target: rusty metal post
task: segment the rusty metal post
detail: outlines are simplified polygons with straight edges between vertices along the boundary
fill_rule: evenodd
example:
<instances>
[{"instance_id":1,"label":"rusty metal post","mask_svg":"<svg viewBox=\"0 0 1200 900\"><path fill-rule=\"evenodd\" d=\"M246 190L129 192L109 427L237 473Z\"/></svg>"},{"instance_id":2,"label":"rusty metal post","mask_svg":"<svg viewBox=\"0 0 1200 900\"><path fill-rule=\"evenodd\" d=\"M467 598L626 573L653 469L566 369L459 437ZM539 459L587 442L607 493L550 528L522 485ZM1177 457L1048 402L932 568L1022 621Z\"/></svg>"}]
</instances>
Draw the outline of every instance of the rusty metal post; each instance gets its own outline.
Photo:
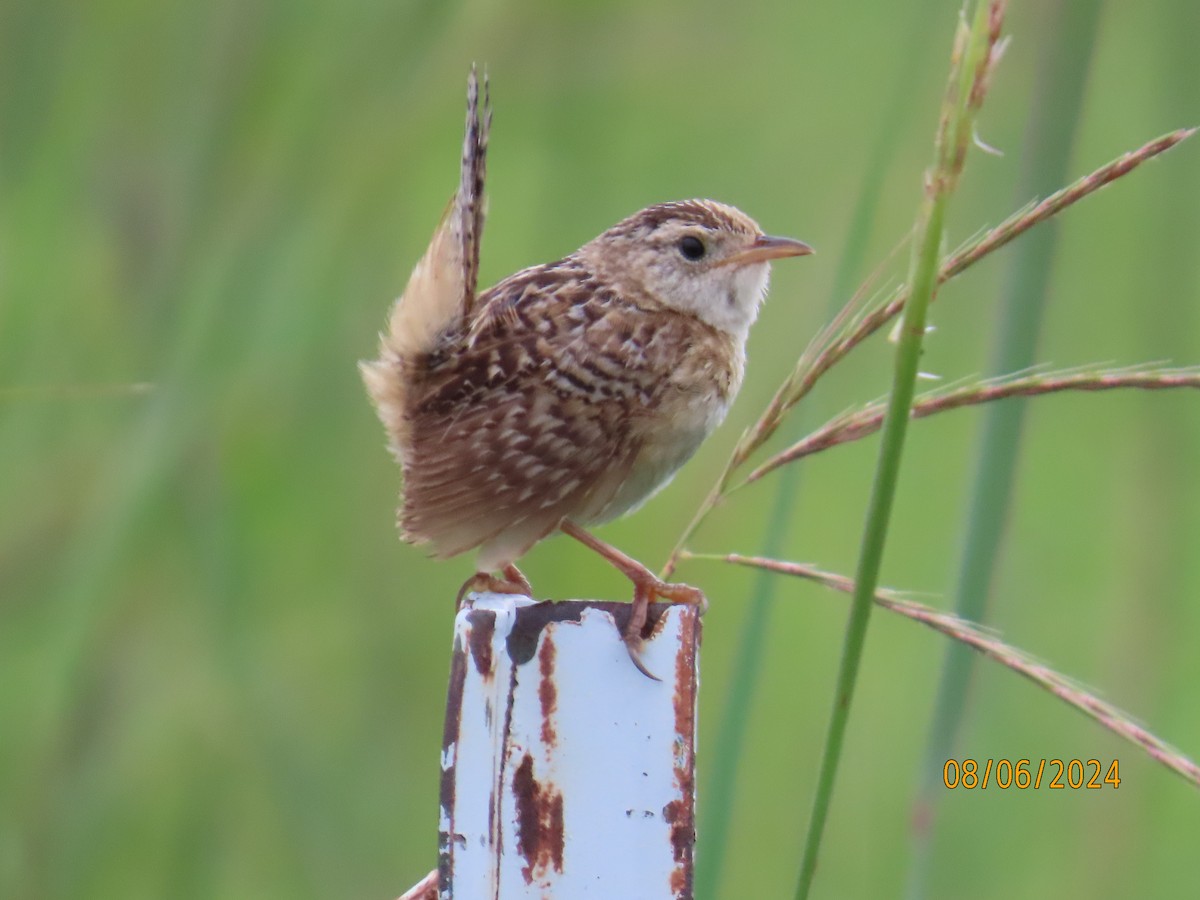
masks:
<instances>
[{"instance_id":1,"label":"rusty metal post","mask_svg":"<svg viewBox=\"0 0 1200 900\"><path fill-rule=\"evenodd\" d=\"M438 879L438 870L435 869L429 873L415 885L398 898L398 900L439 900Z\"/></svg>"},{"instance_id":2,"label":"rusty metal post","mask_svg":"<svg viewBox=\"0 0 1200 900\"><path fill-rule=\"evenodd\" d=\"M470 595L456 620L442 759L439 886L441 900L503 900L597 898L639 900L691 900L694 838L694 762L700 621L695 607L654 604L642 659L662 681L652 681L634 667L619 636L629 616L629 604L575 601L538 603L522 596Z\"/></svg>"}]
</instances>

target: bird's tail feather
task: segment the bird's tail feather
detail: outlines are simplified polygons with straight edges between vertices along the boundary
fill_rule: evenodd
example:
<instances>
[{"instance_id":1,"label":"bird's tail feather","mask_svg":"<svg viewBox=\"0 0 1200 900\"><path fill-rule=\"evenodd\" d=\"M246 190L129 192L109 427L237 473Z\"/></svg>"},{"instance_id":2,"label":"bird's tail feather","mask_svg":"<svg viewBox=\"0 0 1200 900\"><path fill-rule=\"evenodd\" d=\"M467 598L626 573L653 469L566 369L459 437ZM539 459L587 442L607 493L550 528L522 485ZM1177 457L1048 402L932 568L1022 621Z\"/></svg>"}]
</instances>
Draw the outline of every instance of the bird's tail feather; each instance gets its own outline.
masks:
<instances>
[{"instance_id":1,"label":"bird's tail feather","mask_svg":"<svg viewBox=\"0 0 1200 900\"><path fill-rule=\"evenodd\" d=\"M403 294L394 304L390 315L388 331L383 337L384 349L404 359L430 352L444 332L465 322L473 312L477 289L480 244L485 216L484 192L488 135L492 118L486 75L484 79L482 105L476 68L472 66L468 80L466 125L458 190L444 213L424 255L415 267Z\"/></svg>"},{"instance_id":2,"label":"bird's tail feather","mask_svg":"<svg viewBox=\"0 0 1200 900\"><path fill-rule=\"evenodd\" d=\"M482 110L477 73L473 65L468 80L466 125L458 190L444 213L426 251L414 269L403 293L391 308L387 331L381 334L379 360L359 364L368 392L387 430L392 451L400 458L407 443L405 410L408 379L404 369L435 349L441 336L468 321L473 314L477 288L480 243L485 215L484 187L486 170L486 155L491 116L486 74L484 78Z\"/></svg>"}]
</instances>

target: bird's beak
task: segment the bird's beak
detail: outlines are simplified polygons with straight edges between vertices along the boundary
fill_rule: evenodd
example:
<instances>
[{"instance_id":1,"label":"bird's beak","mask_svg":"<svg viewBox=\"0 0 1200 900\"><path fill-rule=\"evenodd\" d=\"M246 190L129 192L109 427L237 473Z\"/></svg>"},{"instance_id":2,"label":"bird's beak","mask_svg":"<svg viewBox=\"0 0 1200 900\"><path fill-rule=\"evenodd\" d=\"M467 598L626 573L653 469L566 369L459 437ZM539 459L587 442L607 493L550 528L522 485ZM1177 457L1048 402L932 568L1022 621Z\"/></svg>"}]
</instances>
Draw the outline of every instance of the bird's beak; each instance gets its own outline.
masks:
<instances>
[{"instance_id":1,"label":"bird's beak","mask_svg":"<svg viewBox=\"0 0 1200 900\"><path fill-rule=\"evenodd\" d=\"M759 235L748 248L722 261L722 264L739 266L768 261L780 258L809 255L815 252L811 246L801 241L789 238Z\"/></svg>"}]
</instances>

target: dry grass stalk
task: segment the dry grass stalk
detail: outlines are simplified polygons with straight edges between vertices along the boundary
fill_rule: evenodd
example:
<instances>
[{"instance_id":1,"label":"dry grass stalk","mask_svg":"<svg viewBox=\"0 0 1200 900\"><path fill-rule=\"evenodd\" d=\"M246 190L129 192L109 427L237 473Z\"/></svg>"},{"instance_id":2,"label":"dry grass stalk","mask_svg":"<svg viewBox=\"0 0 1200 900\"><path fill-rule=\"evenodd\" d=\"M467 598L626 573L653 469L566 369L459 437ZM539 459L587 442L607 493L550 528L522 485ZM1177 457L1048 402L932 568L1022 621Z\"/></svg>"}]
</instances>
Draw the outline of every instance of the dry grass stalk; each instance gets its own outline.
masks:
<instances>
[{"instance_id":1,"label":"dry grass stalk","mask_svg":"<svg viewBox=\"0 0 1200 900\"><path fill-rule=\"evenodd\" d=\"M728 492L733 473L772 437L788 411L809 393L820 378L854 349L900 313L908 300L909 290L903 286L893 291L887 300L859 315L854 312L860 300L861 290L846 306L836 319L801 356L796 367L781 386L755 424L741 436L716 483L699 507L673 549L663 572L667 576L676 568L684 547L701 523ZM1105 186L1128 174L1145 162L1160 155L1196 133L1196 127L1167 133L1117 158L1042 200L1017 211L1000 224L967 242L941 263L937 281L939 287L1035 226L1049 219Z\"/></svg>"},{"instance_id":2,"label":"dry grass stalk","mask_svg":"<svg viewBox=\"0 0 1200 900\"><path fill-rule=\"evenodd\" d=\"M912 408L912 418L921 418L942 412L1017 396L1035 396L1066 391L1105 391L1126 388L1157 390L1176 388L1200 388L1200 368L1173 369L1141 366L1124 369L1045 372L1010 376L929 392L917 398ZM842 414L760 465L732 490L758 480L778 467L837 445L851 442L875 433L882 424L885 407L882 402L876 402L863 409Z\"/></svg>"},{"instance_id":3,"label":"dry grass stalk","mask_svg":"<svg viewBox=\"0 0 1200 900\"><path fill-rule=\"evenodd\" d=\"M1200 767L1181 752L1146 730L1128 714L1108 703L1072 680L971 622L907 599L894 591L881 588L875 592L875 604L921 623L967 645L1016 672L1065 702L1123 739L1141 748L1152 758L1200 789ZM765 569L814 581L835 590L850 594L855 589L853 580L841 575L826 572L810 565L736 554L712 555L684 553L687 558L719 560L740 565Z\"/></svg>"}]
</instances>

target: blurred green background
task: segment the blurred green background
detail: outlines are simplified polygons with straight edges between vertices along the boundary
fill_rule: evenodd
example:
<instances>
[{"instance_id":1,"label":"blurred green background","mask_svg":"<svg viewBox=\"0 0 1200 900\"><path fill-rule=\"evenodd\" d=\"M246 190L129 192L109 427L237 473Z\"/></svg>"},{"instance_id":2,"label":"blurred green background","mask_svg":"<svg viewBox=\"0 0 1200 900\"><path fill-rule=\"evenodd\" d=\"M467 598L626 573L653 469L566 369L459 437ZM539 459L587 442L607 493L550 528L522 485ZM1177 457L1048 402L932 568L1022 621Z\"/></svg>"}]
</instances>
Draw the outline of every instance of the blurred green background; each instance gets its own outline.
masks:
<instances>
[{"instance_id":1,"label":"blurred green background","mask_svg":"<svg viewBox=\"0 0 1200 900\"><path fill-rule=\"evenodd\" d=\"M435 563L397 541L392 518L399 478L356 373L455 185L467 67L486 63L495 105L483 281L566 253L622 216L652 202L703 195L738 204L770 230L812 241L820 255L777 267L772 295L751 342L748 381L729 421L662 496L601 535L657 566L744 427L756 415L825 316L834 272L883 122L887 161L867 259L880 260L910 227L930 147L957 7L952 0L883 3L205 2L3 0L0 20L0 895L11 898L395 897L435 864L438 756L454 594L471 563ZM993 623L1012 641L1097 689L1194 757L1200 755L1200 424L1194 392L1051 397L1032 403ZM1192 897L1200 880L1200 796L1178 778L1004 669L980 667L961 755L1120 759L1119 791L946 792L934 848L933 892L943 897ZM1192 141L1064 216L1040 358L1064 366L1093 361L1200 360L1200 148ZM790 897L832 690L846 601L791 582L780 593L745 745L721 897ZM882 613L875 616L817 883L819 897L895 897L905 878L913 794L943 639ZM1077 176L1171 128L1200 123L1194 48L1200 13L1194 0L1107 4L1101 23L1071 170ZM953 582L979 413L971 410L917 423L911 434L883 581L944 599ZM1012 43L981 121L981 137L1007 155L973 154L949 224L953 243L1010 212L1049 4L1017 3L1010 13ZM867 441L808 460L786 555L852 572L876 445ZM988 357L1003 253L941 292L923 368L953 379L981 371ZM708 591L701 711L700 789L753 573L696 562L679 573ZM623 580L581 547L555 539L535 549L524 567L542 596L626 596ZM886 391L891 348L878 338L837 369L809 400L809 422ZM772 488L764 482L721 509L694 541L695 550L759 550Z\"/></svg>"}]
</instances>

